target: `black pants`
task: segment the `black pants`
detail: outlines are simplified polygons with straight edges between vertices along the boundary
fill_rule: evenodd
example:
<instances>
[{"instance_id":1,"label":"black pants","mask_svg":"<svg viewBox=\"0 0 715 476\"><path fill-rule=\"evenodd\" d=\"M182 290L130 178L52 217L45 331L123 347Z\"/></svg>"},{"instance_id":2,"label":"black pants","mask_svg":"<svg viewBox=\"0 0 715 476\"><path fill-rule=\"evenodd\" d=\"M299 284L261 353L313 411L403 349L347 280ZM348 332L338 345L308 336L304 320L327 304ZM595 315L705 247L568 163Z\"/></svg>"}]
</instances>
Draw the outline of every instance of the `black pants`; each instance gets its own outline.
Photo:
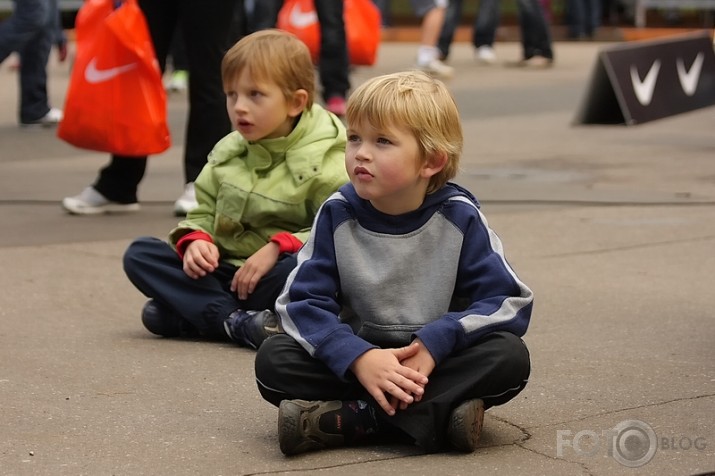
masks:
<instances>
[{"instance_id":1,"label":"black pants","mask_svg":"<svg viewBox=\"0 0 715 476\"><path fill-rule=\"evenodd\" d=\"M347 381L340 379L322 362L311 357L294 339L287 335L276 335L266 340L258 350L255 363L255 372L259 391L267 401L277 406L285 399L324 400L347 400L362 399L371 402L377 410L381 428L389 430L398 429L405 433L428 453L446 449L446 430L451 411L464 401L476 398L483 399L487 408L505 403L515 397L526 385L531 370L528 350L520 338L510 333L498 332L487 335L475 345L447 358L437 366L431 375L422 400L409 406L406 410L399 410L392 418L383 412L353 375Z\"/></svg>"},{"instance_id":2,"label":"black pants","mask_svg":"<svg viewBox=\"0 0 715 476\"><path fill-rule=\"evenodd\" d=\"M237 0L203 0L199 2L191 0L139 0L139 4L145 16L160 67L164 71L174 32L179 24L185 49L189 72L189 110L186 131L184 155L184 173L186 183L194 181L206 162L208 154L219 140L232 130L226 109L220 67L223 56L241 34L235 26L234 14L237 7ZM145 173L147 161L147 156L133 157L113 155L109 164L100 171L99 176L93 187L110 200L122 203L137 203L137 188Z\"/></svg>"},{"instance_id":3,"label":"black pants","mask_svg":"<svg viewBox=\"0 0 715 476\"><path fill-rule=\"evenodd\" d=\"M148 237L140 237L130 244L124 255L124 270L130 280L143 294L160 302L191 323L205 336L214 338L225 337L223 322L236 309L253 310L274 310L275 302L289 274L296 265L295 255L283 254L271 271L260 280L254 292L244 301L238 299L237 294L229 289L231 281L238 268L225 262L221 262L219 268L211 274L199 279L190 278L183 270L183 262L169 244L156 238Z\"/></svg>"},{"instance_id":4,"label":"black pants","mask_svg":"<svg viewBox=\"0 0 715 476\"><path fill-rule=\"evenodd\" d=\"M349 77L349 63L344 20L344 0L315 0L314 5L320 26L320 55L318 63L319 76L322 87L322 96L326 100L335 95L345 97L350 88ZM283 0L257 0L254 8L253 17L249 23L250 30L255 31L275 27L280 9L283 5Z\"/></svg>"}]
</instances>

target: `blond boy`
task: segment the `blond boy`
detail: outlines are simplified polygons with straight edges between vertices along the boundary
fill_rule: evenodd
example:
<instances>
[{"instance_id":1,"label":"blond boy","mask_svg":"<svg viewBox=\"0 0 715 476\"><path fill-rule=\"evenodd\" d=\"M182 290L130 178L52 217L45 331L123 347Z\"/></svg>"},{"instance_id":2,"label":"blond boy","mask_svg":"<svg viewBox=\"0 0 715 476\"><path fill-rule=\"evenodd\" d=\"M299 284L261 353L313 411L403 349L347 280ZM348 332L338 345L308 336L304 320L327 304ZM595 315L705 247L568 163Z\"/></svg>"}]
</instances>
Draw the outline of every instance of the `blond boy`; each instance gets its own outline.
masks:
<instances>
[{"instance_id":1,"label":"blond boy","mask_svg":"<svg viewBox=\"0 0 715 476\"><path fill-rule=\"evenodd\" d=\"M279 407L279 448L288 455L325 448L369 442L373 436L388 434L416 444L428 452L452 449L471 452L476 448L485 408L508 402L525 387L530 371L529 354L520 337L526 332L532 309L532 291L520 281L504 257L501 241L488 225L475 198L468 191L450 182L457 172L463 141L457 105L443 83L417 71L380 76L364 83L350 97L347 108L348 136L345 164L351 181L328 199L319 212L310 235L275 307L286 333L266 340L256 357L256 378L262 397Z\"/></svg>"}]
</instances>

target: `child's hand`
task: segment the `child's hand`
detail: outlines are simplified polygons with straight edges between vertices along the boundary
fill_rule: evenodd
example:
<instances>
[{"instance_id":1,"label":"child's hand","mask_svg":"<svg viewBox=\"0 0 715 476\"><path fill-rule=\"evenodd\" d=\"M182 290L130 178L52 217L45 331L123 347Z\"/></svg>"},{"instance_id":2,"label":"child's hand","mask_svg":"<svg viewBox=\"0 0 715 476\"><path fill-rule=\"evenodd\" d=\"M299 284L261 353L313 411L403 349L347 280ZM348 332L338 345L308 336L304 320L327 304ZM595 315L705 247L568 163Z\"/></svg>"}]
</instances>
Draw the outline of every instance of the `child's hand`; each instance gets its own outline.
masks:
<instances>
[{"instance_id":1,"label":"child's hand","mask_svg":"<svg viewBox=\"0 0 715 476\"><path fill-rule=\"evenodd\" d=\"M371 349L362 355L351 365L351 369L363 386L388 415L394 415L399 402L410 403L414 401L413 395L422 395L428 380L426 376L400 363L414 354L419 350L419 346L414 343L409 346L396 349ZM392 402L388 402L386 394L390 396Z\"/></svg>"},{"instance_id":2,"label":"child's hand","mask_svg":"<svg viewBox=\"0 0 715 476\"><path fill-rule=\"evenodd\" d=\"M183 269L186 274L193 279L197 279L204 276L212 272L218 267L220 255L218 248L211 242L199 239L192 242L187 246L184 252L183 265Z\"/></svg>"},{"instance_id":3,"label":"child's hand","mask_svg":"<svg viewBox=\"0 0 715 476\"><path fill-rule=\"evenodd\" d=\"M273 242L269 242L247 259L243 266L238 269L233 278L230 287L231 291L236 292L240 300L246 300L250 294L254 291L257 284L264 275L274 267L278 259L280 252L278 244Z\"/></svg>"},{"instance_id":4,"label":"child's hand","mask_svg":"<svg viewBox=\"0 0 715 476\"><path fill-rule=\"evenodd\" d=\"M436 364L431 354L423 344L420 339L416 339L411 345L417 345L418 349L416 353L402 360L401 359L401 364L414 370L425 376L429 377L434 369ZM408 403L392 400L391 403L395 407L399 402L399 408L402 410L407 409ZM423 394L414 394L414 401L420 401Z\"/></svg>"}]
</instances>

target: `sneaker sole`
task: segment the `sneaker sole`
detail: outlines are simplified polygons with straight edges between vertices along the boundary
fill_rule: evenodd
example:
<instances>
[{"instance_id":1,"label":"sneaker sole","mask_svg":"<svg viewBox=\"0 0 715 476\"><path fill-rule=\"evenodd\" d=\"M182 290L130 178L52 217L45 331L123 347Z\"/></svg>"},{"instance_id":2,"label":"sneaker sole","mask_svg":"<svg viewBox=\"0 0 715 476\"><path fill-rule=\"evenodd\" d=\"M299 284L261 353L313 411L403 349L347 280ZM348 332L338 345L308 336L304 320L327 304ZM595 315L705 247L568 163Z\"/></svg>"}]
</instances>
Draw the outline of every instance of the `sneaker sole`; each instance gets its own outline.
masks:
<instances>
[{"instance_id":1,"label":"sneaker sole","mask_svg":"<svg viewBox=\"0 0 715 476\"><path fill-rule=\"evenodd\" d=\"M554 67L554 59L545 59L544 61L532 62L525 60L509 61L505 63L505 66L509 67L526 69L535 70L544 70Z\"/></svg>"},{"instance_id":2,"label":"sneaker sole","mask_svg":"<svg viewBox=\"0 0 715 476\"><path fill-rule=\"evenodd\" d=\"M419 70L437 79L452 79L454 76L454 72L440 71L420 66L417 66Z\"/></svg>"},{"instance_id":3,"label":"sneaker sole","mask_svg":"<svg viewBox=\"0 0 715 476\"><path fill-rule=\"evenodd\" d=\"M472 452L476 450L482 430L484 413L484 405L483 401L479 399L465 401L453 411L451 415L447 433L448 440L453 447L458 450L464 452Z\"/></svg>"},{"instance_id":4,"label":"sneaker sole","mask_svg":"<svg viewBox=\"0 0 715 476\"><path fill-rule=\"evenodd\" d=\"M130 204L110 204L99 207L78 207L63 200L62 206L64 210L74 215L88 215L111 214L116 214L136 212L140 210L140 206L138 203Z\"/></svg>"},{"instance_id":5,"label":"sneaker sole","mask_svg":"<svg viewBox=\"0 0 715 476\"><path fill-rule=\"evenodd\" d=\"M59 120L58 122L40 122L24 123L20 123L20 127L23 128L39 128L37 127L45 128L49 128L56 127L60 124Z\"/></svg>"}]
</instances>

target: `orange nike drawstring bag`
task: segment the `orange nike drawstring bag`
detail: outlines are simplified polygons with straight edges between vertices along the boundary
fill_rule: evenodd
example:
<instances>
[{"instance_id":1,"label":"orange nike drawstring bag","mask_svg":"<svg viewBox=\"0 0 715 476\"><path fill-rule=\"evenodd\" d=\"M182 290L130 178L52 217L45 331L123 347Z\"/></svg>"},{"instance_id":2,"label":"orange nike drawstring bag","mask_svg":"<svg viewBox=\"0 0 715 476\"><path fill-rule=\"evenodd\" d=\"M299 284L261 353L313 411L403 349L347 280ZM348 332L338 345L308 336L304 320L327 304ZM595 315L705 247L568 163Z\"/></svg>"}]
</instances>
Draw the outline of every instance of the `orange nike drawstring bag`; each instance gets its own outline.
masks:
<instances>
[{"instance_id":1,"label":"orange nike drawstring bag","mask_svg":"<svg viewBox=\"0 0 715 476\"><path fill-rule=\"evenodd\" d=\"M167 122L166 94L145 18L136 0L117 2L113 0L85 0L77 15L75 24L77 50L64 105L64 115L57 132L59 138L79 148L108 152L119 155L140 156L162 152L170 146L171 140Z\"/></svg>"},{"instance_id":2,"label":"orange nike drawstring bag","mask_svg":"<svg viewBox=\"0 0 715 476\"><path fill-rule=\"evenodd\" d=\"M381 39L381 18L379 10L372 0L344 0L344 19L346 34L346 40L350 64L369 66L376 62L378 50ZM306 44L310 50L313 62L317 64L319 60L320 44L320 28L313 0L286 0L279 12L277 23L277 28L294 34Z\"/></svg>"}]
</instances>

